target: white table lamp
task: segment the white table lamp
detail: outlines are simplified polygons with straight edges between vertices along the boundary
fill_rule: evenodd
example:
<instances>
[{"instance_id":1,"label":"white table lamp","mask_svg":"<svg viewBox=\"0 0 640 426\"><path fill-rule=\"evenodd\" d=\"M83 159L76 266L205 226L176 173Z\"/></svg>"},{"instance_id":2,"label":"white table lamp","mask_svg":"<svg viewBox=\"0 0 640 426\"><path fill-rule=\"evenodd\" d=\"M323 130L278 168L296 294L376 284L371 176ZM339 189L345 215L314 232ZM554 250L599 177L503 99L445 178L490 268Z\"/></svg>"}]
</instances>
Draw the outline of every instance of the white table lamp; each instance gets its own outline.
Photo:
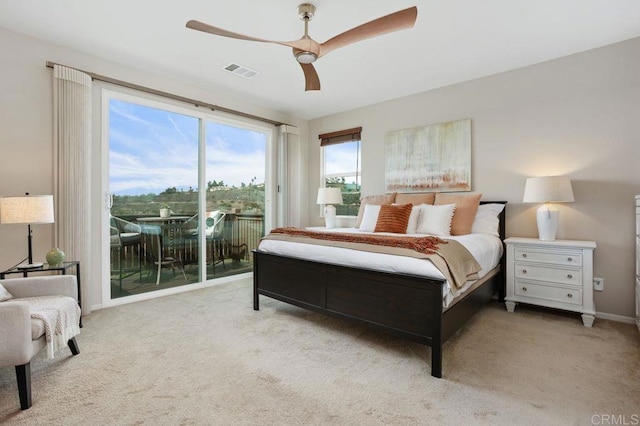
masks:
<instances>
[{"instance_id":1,"label":"white table lamp","mask_svg":"<svg viewBox=\"0 0 640 426\"><path fill-rule=\"evenodd\" d=\"M28 224L28 263L17 266L22 269L33 268L43 266L42 262L34 263L32 253L32 238L31 225L36 224L48 224L54 222L53 195L36 195L30 196L27 194L26 196L14 197L0 197L0 224Z\"/></svg>"},{"instance_id":2,"label":"white table lamp","mask_svg":"<svg viewBox=\"0 0 640 426\"><path fill-rule=\"evenodd\" d=\"M318 193L317 200L317 204L324 204L325 206L324 210L325 220L325 224L326 228L336 228L336 207L332 204L342 204L342 193L340 188L319 188Z\"/></svg>"},{"instance_id":3,"label":"white table lamp","mask_svg":"<svg viewBox=\"0 0 640 426\"><path fill-rule=\"evenodd\" d=\"M547 176L543 177L527 178L524 193L523 202L528 203L546 203L537 210L537 224L540 240L549 241L555 241L559 223L559 210L551 202L573 202L574 200L571 183L568 177L564 176Z\"/></svg>"}]
</instances>

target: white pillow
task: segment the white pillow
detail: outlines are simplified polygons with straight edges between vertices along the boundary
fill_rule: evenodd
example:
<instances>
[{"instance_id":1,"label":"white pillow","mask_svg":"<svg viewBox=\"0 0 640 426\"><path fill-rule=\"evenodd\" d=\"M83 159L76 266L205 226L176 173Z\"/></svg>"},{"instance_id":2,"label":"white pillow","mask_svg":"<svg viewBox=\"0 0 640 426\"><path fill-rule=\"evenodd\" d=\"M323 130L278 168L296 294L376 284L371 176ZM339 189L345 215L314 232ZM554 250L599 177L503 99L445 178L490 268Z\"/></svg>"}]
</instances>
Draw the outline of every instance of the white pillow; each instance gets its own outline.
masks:
<instances>
[{"instance_id":1,"label":"white pillow","mask_svg":"<svg viewBox=\"0 0 640 426\"><path fill-rule=\"evenodd\" d=\"M504 204L495 204L482 204L479 206L472 226L471 233L481 233L493 235L499 238L499 222L498 215L501 213L505 206Z\"/></svg>"},{"instance_id":2,"label":"white pillow","mask_svg":"<svg viewBox=\"0 0 640 426\"><path fill-rule=\"evenodd\" d=\"M0 284L0 302L6 301L11 299L13 298L12 294L7 291L1 283Z\"/></svg>"},{"instance_id":3,"label":"white pillow","mask_svg":"<svg viewBox=\"0 0 640 426\"><path fill-rule=\"evenodd\" d=\"M407 234L413 234L417 233L417 229L420 212L420 205L412 206L412 210L409 219L406 231Z\"/></svg>"},{"instance_id":4,"label":"white pillow","mask_svg":"<svg viewBox=\"0 0 640 426\"><path fill-rule=\"evenodd\" d=\"M417 229L417 233L441 236L447 236L451 235L451 223L455 210L456 206L455 204L433 205L424 204L420 206L420 212Z\"/></svg>"},{"instance_id":5,"label":"white pillow","mask_svg":"<svg viewBox=\"0 0 640 426\"><path fill-rule=\"evenodd\" d=\"M359 228L361 231L370 232L374 232L378 218L381 207L380 205L366 204L363 215L362 221Z\"/></svg>"}]
</instances>

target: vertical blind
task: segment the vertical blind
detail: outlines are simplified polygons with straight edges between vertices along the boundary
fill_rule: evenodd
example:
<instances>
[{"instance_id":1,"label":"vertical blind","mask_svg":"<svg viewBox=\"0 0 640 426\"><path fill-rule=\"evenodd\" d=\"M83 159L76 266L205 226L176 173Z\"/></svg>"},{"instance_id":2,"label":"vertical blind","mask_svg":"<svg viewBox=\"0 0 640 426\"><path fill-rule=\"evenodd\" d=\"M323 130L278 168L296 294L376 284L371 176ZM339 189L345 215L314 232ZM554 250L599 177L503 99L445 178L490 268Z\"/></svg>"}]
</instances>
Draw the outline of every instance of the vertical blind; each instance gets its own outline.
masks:
<instances>
[{"instance_id":1,"label":"vertical blind","mask_svg":"<svg viewBox=\"0 0 640 426\"><path fill-rule=\"evenodd\" d=\"M91 132L91 93L92 81L90 76L74 69L55 65L53 75L54 115L54 184L55 218L55 242L66 254L69 259L79 260L85 271L89 269L91 246L89 215L90 208L89 195ZM89 292L86 284L89 280L84 279L82 283L82 315L90 314Z\"/></svg>"}]
</instances>

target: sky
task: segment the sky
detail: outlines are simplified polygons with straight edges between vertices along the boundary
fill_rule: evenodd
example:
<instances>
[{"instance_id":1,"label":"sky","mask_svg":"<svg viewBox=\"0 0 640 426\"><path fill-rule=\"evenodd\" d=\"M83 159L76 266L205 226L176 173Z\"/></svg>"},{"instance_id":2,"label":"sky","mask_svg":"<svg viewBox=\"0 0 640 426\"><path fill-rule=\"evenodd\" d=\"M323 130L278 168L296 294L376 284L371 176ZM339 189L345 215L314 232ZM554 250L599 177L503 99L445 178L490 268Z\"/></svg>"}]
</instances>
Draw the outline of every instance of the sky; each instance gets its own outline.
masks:
<instances>
[{"instance_id":1,"label":"sky","mask_svg":"<svg viewBox=\"0 0 640 426\"><path fill-rule=\"evenodd\" d=\"M344 143L326 146L324 152L324 164L326 176L345 176L352 175L346 181L346 183L355 183L356 168L362 164L359 159L360 151L360 144L357 142Z\"/></svg>"},{"instance_id":2,"label":"sky","mask_svg":"<svg viewBox=\"0 0 640 426\"><path fill-rule=\"evenodd\" d=\"M171 187L186 190L198 188L198 144L199 118L117 100L111 98L109 107L110 192L117 195L135 195L153 193L157 194ZM255 177L255 183L265 183L266 145L267 135L260 132L208 121L206 127L206 181L223 181L228 186L240 186L242 182L247 184Z\"/></svg>"}]
</instances>

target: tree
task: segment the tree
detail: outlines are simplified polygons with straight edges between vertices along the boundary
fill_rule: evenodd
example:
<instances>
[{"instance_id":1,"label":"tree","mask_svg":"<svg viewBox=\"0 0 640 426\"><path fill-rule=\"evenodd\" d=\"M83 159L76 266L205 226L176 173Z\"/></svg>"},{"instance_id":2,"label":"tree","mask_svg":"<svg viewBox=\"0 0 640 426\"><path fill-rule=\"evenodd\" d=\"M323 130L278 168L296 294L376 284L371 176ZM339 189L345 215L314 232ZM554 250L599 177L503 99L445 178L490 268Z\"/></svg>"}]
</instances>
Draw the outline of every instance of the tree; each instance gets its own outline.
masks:
<instances>
[{"instance_id":1,"label":"tree","mask_svg":"<svg viewBox=\"0 0 640 426\"><path fill-rule=\"evenodd\" d=\"M178 192L178 191L176 187L172 187L168 188L159 195L174 194Z\"/></svg>"}]
</instances>

